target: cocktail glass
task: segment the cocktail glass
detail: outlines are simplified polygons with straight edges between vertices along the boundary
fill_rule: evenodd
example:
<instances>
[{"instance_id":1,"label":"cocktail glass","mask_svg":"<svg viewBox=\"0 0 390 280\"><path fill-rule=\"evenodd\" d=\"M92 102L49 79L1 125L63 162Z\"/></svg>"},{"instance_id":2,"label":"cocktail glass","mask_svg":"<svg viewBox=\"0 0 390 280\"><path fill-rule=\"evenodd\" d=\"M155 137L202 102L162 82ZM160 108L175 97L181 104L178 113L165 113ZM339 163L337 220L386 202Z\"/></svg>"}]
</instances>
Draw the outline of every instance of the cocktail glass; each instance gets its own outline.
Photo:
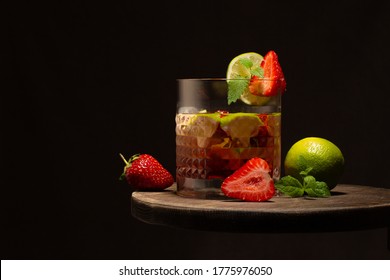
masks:
<instances>
[{"instance_id":1,"label":"cocktail glass","mask_svg":"<svg viewBox=\"0 0 390 280\"><path fill-rule=\"evenodd\" d=\"M224 179L232 174L251 158L259 157L267 161L270 167L271 177L275 180L280 179L281 155L281 92L273 96L253 96L249 93L243 94L239 100L230 104L227 97L229 85L233 84L234 80L224 79L178 79L178 98L176 118L176 172L177 194L181 196L200 198L215 198L222 197L221 186Z\"/></svg>"}]
</instances>

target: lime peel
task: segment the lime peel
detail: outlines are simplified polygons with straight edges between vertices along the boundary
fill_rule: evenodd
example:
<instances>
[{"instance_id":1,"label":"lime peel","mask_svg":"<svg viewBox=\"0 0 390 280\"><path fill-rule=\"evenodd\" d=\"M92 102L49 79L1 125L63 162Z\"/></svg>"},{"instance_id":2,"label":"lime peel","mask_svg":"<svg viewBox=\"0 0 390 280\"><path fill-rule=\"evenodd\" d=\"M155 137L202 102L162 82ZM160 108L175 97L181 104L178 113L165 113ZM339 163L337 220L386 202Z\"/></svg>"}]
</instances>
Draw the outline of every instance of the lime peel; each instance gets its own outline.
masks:
<instances>
[{"instance_id":1,"label":"lime peel","mask_svg":"<svg viewBox=\"0 0 390 280\"><path fill-rule=\"evenodd\" d=\"M310 169L308 173L316 178L317 180L326 182L330 190L335 187L340 179L344 169L344 158L340 149L334 144L328 140L317 137L307 137L296 142L288 151L284 162L285 172L286 175L290 175L297 178L301 177L301 172Z\"/></svg>"}]
</instances>

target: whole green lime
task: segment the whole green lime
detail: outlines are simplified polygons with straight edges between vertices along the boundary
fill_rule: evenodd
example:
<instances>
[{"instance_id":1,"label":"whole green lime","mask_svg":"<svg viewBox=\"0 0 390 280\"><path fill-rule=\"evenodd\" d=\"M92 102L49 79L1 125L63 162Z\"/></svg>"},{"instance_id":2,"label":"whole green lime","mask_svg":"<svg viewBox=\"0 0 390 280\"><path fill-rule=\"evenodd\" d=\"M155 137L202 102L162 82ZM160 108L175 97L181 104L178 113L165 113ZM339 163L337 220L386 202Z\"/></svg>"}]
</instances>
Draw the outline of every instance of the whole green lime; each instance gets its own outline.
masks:
<instances>
[{"instance_id":1,"label":"whole green lime","mask_svg":"<svg viewBox=\"0 0 390 280\"><path fill-rule=\"evenodd\" d=\"M300 140L293 145L287 153L284 163L285 173L298 179L301 179L300 172L305 171L311 168L309 175L314 176L317 181L323 181L327 183L329 189L333 189L337 184L344 170L344 158L340 149L334 144L328 140L317 137L309 137Z\"/></svg>"}]
</instances>

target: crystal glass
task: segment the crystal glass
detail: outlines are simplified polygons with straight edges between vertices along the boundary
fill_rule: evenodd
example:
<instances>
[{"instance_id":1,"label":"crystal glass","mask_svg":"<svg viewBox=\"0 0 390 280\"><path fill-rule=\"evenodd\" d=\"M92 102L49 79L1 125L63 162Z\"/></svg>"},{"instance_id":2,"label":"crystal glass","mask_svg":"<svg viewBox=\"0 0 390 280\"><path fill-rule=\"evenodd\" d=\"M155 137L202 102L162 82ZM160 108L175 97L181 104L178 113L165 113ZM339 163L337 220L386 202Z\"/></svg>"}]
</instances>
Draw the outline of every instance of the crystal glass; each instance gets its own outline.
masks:
<instances>
[{"instance_id":1,"label":"crystal glass","mask_svg":"<svg viewBox=\"0 0 390 280\"><path fill-rule=\"evenodd\" d=\"M267 161L271 170L271 175L275 181L280 178L281 156L281 93L271 97L244 95L234 103L228 104L228 87L231 80L225 79L178 79L178 98L176 118L176 178L178 195L199 198L215 198L223 196L220 188L223 180L239 168L248 160L254 157L260 157Z\"/></svg>"}]
</instances>

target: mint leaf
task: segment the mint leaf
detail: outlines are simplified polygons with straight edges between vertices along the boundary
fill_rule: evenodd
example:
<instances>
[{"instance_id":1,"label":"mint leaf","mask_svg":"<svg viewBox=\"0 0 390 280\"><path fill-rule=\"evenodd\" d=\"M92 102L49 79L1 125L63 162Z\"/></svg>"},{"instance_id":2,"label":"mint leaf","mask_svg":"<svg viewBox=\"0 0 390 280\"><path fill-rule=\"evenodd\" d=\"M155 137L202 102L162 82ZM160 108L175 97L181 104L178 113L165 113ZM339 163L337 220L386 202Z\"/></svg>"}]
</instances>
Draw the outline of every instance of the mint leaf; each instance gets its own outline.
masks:
<instances>
[{"instance_id":1,"label":"mint leaf","mask_svg":"<svg viewBox=\"0 0 390 280\"><path fill-rule=\"evenodd\" d=\"M311 197L327 197L331 196L330 190L325 182L316 181L315 177L307 174L313 169L308 167L305 171L299 172L303 179L302 185L298 179L293 177L289 175L283 177L275 183L275 188L283 194L293 197L298 197L302 196L306 194Z\"/></svg>"},{"instance_id":2,"label":"mint leaf","mask_svg":"<svg viewBox=\"0 0 390 280\"><path fill-rule=\"evenodd\" d=\"M321 181L315 181L315 183L308 188L305 189L305 191L309 196L314 197L327 197L331 196L330 190L329 189L326 183Z\"/></svg>"},{"instance_id":3,"label":"mint leaf","mask_svg":"<svg viewBox=\"0 0 390 280\"><path fill-rule=\"evenodd\" d=\"M293 177L288 175L281 178L275 185L276 189L281 192L281 193L292 197L296 197L303 196L304 192L304 190L302 184L297 179Z\"/></svg>"},{"instance_id":4,"label":"mint leaf","mask_svg":"<svg viewBox=\"0 0 390 280\"><path fill-rule=\"evenodd\" d=\"M295 178L289 175L283 177L276 183L278 184L289 185L297 187L302 188L302 184Z\"/></svg>"},{"instance_id":5,"label":"mint leaf","mask_svg":"<svg viewBox=\"0 0 390 280\"><path fill-rule=\"evenodd\" d=\"M311 187L315 186L316 180L313 176L308 175L303 177L303 185L304 189L309 188L313 188Z\"/></svg>"},{"instance_id":6,"label":"mint leaf","mask_svg":"<svg viewBox=\"0 0 390 280\"><path fill-rule=\"evenodd\" d=\"M302 179L303 178L309 175L309 174L313 168L311 167L306 168L303 172L302 170L299 174L301 175Z\"/></svg>"},{"instance_id":7,"label":"mint leaf","mask_svg":"<svg viewBox=\"0 0 390 280\"><path fill-rule=\"evenodd\" d=\"M251 68L253 66L253 62L249 59L247 58L243 58L239 60L241 64L245 66L247 68Z\"/></svg>"},{"instance_id":8,"label":"mint leaf","mask_svg":"<svg viewBox=\"0 0 390 280\"><path fill-rule=\"evenodd\" d=\"M287 195L291 197L299 197L303 196L304 192L303 188L295 187L297 186L292 186L276 185L277 190L281 192L282 194Z\"/></svg>"},{"instance_id":9,"label":"mint leaf","mask_svg":"<svg viewBox=\"0 0 390 280\"><path fill-rule=\"evenodd\" d=\"M256 76L260 78L264 78L264 69L263 69L259 66L258 66L255 68L250 70L250 72L252 76Z\"/></svg>"},{"instance_id":10,"label":"mint leaf","mask_svg":"<svg viewBox=\"0 0 390 280\"><path fill-rule=\"evenodd\" d=\"M304 171L300 172L300 174L303 178L303 187L305 192L311 197L327 197L331 196L331 194L327 185L325 182L316 181L315 177L314 177L310 175L306 175L312 170L311 166L310 168L308 168Z\"/></svg>"},{"instance_id":11,"label":"mint leaf","mask_svg":"<svg viewBox=\"0 0 390 280\"><path fill-rule=\"evenodd\" d=\"M249 80L247 79L235 79L233 80L229 80L228 83L228 102L229 106L232 102L236 102L248 87L249 85Z\"/></svg>"}]
</instances>

